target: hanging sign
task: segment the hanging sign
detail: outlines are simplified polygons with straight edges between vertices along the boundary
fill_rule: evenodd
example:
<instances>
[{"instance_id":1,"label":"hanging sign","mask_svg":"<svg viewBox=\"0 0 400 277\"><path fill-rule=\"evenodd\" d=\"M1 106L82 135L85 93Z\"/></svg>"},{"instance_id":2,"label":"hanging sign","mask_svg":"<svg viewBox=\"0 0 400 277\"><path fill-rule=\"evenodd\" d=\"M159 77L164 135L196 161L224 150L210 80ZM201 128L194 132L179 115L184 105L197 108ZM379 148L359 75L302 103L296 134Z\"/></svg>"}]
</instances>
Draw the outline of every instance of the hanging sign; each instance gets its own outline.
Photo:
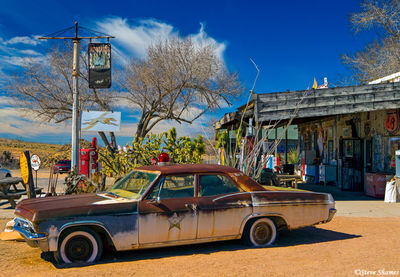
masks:
<instances>
[{"instance_id":1,"label":"hanging sign","mask_svg":"<svg viewBox=\"0 0 400 277\"><path fill-rule=\"evenodd\" d=\"M84 131L96 131L117 132L120 130L121 114L120 112L102 111L82 111L81 130Z\"/></svg>"},{"instance_id":2,"label":"hanging sign","mask_svg":"<svg viewBox=\"0 0 400 277\"><path fill-rule=\"evenodd\" d=\"M399 128L399 117L397 111L398 110L389 110L388 109L387 114L385 121L385 126L386 130L390 133L395 133Z\"/></svg>"},{"instance_id":3,"label":"hanging sign","mask_svg":"<svg viewBox=\"0 0 400 277\"><path fill-rule=\"evenodd\" d=\"M89 88L111 88L111 43L89 43L88 50L89 78L88 76L89 82Z\"/></svg>"}]
</instances>

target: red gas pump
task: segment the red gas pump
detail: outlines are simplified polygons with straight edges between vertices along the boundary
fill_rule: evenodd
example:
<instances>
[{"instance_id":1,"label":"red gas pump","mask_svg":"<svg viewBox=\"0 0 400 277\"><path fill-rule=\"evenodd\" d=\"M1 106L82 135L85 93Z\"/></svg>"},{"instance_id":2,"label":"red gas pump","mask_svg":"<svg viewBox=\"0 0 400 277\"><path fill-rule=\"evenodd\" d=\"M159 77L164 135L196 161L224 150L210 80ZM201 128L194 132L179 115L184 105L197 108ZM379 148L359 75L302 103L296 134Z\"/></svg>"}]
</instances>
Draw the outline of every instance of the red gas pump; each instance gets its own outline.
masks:
<instances>
[{"instance_id":1,"label":"red gas pump","mask_svg":"<svg viewBox=\"0 0 400 277\"><path fill-rule=\"evenodd\" d=\"M92 141L92 148L82 149L81 148L80 155L80 170L81 174L86 176L87 178L91 178L94 173L98 172L99 167L98 164L97 140L95 137L94 137Z\"/></svg>"}]
</instances>

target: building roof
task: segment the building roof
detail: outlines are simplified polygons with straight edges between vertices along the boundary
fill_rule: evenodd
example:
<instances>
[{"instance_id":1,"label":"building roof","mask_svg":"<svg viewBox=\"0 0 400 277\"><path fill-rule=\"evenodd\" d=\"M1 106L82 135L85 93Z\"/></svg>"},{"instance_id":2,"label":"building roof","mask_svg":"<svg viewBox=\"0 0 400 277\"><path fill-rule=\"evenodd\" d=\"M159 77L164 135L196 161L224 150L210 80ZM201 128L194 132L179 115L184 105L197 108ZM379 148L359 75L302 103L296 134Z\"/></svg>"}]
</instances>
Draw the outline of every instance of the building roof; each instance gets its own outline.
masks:
<instances>
[{"instance_id":1,"label":"building roof","mask_svg":"<svg viewBox=\"0 0 400 277\"><path fill-rule=\"evenodd\" d=\"M255 95L255 107L254 114L257 122L263 122L283 120L287 120L293 117L302 119L354 113L391 109L395 109L400 107L400 83L383 83L383 84L343 87L329 88L322 90L313 90L273 93L259 94Z\"/></svg>"},{"instance_id":2,"label":"building roof","mask_svg":"<svg viewBox=\"0 0 400 277\"><path fill-rule=\"evenodd\" d=\"M400 80L400 72L397 72L383 77L372 81L367 84L377 84L387 82L399 82Z\"/></svg>"}]
</instances>

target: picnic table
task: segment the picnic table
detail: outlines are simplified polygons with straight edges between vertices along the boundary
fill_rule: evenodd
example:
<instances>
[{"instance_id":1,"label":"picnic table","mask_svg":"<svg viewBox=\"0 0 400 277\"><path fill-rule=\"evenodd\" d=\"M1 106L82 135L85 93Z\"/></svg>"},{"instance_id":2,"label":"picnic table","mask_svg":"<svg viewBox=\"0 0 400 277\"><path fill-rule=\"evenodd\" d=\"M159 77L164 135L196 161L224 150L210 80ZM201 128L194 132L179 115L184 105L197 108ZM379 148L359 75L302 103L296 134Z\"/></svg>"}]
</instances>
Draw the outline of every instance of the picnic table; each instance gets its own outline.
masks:
<instances>
[{"instance_id":1,"label":"picnic table","mask_svg":"<svg viewBox=\"0 0 400 277\"><path fill-rule=\"evenodd\" d=\"M279 180L280 183L284 183L284 184L293 188L298 188L298 181L302 180L301 179L301 176L297 175L281 174L277 174L277 176Z\"/></svg>"},{"instance_id":2,"label":"picnic table","mask_svg":"<svg viewBox=\"0 0 400 277\"><path fill-rule=\"evenodd\" d=\"M7 199L13 209L17 206L15 200L21 199L22 195L27 195L26 185L23 182L22 178L20 177L5 177L7 178L0 179L0 199ZM37 194L41 193L42 188L36 188L35 190ZM21 185L18 187L24 187L22 188L18 188L17 185Z\"/></svg>"}]
</instances>

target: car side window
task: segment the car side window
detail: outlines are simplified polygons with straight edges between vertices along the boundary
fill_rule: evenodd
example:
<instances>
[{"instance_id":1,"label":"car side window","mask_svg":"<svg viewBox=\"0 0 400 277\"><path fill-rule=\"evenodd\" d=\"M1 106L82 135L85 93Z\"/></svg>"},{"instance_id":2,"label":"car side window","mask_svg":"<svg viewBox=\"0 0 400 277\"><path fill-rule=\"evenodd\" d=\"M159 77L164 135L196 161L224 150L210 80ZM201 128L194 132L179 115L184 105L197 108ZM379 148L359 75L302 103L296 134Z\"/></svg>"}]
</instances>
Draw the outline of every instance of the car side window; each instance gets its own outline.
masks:
<instances>
[{"instance_id":1,"label":"car side window","mask_svg":"<svg viewBox=\"0 0 400 277\"><path fill-rule=\"evenodd\" d=\"M199 177L200 191L200 196L210 196L222 194L240 192L240 191L234 183L227 177L223 175L200 175Z\"/></svg>"},{"instance_id":2,"label":"car side window","mask_svg":"<svg viewBox=\"0 0 400 277\"><path fill-rule=\"evenodd\" d=\"M149 196L149 198L155 198L159 195L161 199L178 198L194 197L194 175L174 175L172 176L165 176L160 182L160 184L155 187L153 191ZM161 192L160 190L161 187Z\"/></svg>"}]
</instances>

